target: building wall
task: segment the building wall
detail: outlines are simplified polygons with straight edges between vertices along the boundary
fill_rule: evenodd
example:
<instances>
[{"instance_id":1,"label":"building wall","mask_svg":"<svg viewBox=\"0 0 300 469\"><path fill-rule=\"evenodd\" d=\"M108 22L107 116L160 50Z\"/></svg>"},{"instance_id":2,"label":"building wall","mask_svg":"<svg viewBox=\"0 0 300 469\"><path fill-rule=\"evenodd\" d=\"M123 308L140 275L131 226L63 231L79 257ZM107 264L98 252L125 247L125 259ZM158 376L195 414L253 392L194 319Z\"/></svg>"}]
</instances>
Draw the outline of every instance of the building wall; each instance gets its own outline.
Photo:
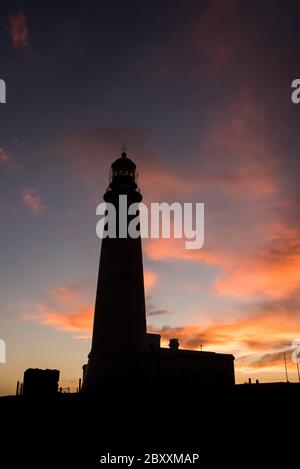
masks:
<instances>
[{"instance_id":1,"label":"building wall","mask_svg":"<svg viewBox=\"0 0 300 469\"><path fill-rule=\"evenodd\" d=\"M160 376L162 383L182 388L187 388L191 387L196 388L225 387L230 386L235 384L234 371L234 357L230 355L219 354L203 352L185 351L184 350L172 351L161 349L160 358Z\"/></svg>"}]
</instances>

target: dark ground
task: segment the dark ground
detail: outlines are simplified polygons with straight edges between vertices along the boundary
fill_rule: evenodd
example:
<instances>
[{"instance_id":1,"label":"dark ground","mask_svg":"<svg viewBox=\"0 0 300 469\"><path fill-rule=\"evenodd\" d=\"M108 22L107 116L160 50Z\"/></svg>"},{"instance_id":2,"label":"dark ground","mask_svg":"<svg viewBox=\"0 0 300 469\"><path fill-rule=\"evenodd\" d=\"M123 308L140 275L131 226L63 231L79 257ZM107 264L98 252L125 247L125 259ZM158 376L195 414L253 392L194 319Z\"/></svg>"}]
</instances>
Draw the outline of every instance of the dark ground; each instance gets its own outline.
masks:
<instances>
[{"instance_id":1,"label":"dark ground","mask_svg":"<svg viewBox=\"0 0 300 469\"><path fill-rule=\"evenodd\" d=\"M0 399L1 430L0 451L0 467L17 467L21 464L30 467L100 467L99 458L108 452L114 455L134 455L144 460L144 453L200 453L200 461L195 466L206 468L215 467L241 467L248 465L271 468L274 464L285 467L293 463L299 465L299 409L300 385L295 384L269 385L238 385L233 390L181 393L171 392L137 392L129 394L114 393L104 394L91 400L80 394L62 394L55 398L31 399L23 397L5 397ZM143 462L136 461L133 467L144 466Z\"/></svg>"}]
</instances>

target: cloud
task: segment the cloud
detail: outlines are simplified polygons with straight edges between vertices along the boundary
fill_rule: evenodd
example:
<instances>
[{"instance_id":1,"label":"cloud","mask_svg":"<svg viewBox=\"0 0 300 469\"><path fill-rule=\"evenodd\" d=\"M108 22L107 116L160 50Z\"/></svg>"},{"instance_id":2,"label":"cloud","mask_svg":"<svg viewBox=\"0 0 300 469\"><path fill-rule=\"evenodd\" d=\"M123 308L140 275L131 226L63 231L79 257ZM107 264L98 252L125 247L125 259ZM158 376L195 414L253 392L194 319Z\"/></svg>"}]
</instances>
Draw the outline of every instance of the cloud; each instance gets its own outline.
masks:
<instances>
[{"instance_id":1,"label":"cloud","mask_svg":"<svg viewBox=\"0 0 300 469\"><path fill-rule=\"evenodd\" d=\"M283 351L286 351L288 361L290 361L292 342L300 337L300 318L299 314L300 298L300 289L284 299L264 301L257 301L257 303L241 304L240 313L235 319L219 320L202 325L198 323L175 326L166 325L158 329L148 324L148 331L158 333L162 335L162 343L166 346L171 338L178 338L182 348L199 350L201 346L204 350L222 353L231 353L235 355L237 371L267 369L271 370L282 366ZM88 340L91 336L94 307L82 294L87 283L82 281L53 289L43 303L35 304L30 313L25 315L24 319L31 320L58 330L73 333L76 340ZM149 303L147 317L162 316L169 314L168 310L155 308ZM203 313L199 313L198 317L204 317Z\"/></svg>"},{"instance_id":2,"label":"cloud","mask_svg":"<svg viewBox=\"0 0 300 469\"><path fill-rule=\"evenodd\" d=\"M153 309L155 310L151 310L147 312L147 316L155 316L169 314L169 311L165 309L155 309L157 310Z\"/></svg>"},{"instance_id":3,"label":"cloud","mask_svg":"<svg viewBox=\"0 0 300 469\"><path fill-rule=\"evenodd\" d=\"M202 250L186 250L181 240L144 240L144 250L149 258L156 261L169 261L178 260L216 266L216 276L211 285L212 294L231 296L237 298L254 295L281 296L298 286L299 280L300 251L298 242L300 231L290 220L285 220L290 202L289 194L286 193L282 169L282 160L285 156L280 153L276 140L270 133L270 116L254 96L248 86L236 92L236 100L215 113L215 118L209 125L190 167L168 166L164 157L158 160L149 152L148 143L149 133L144 129L121 127L104 127L85 132L69 140L68 144L73 146L74 166L82 179L97 187L95 164L109 165L117 141L123 141L127 131L133 148L133 157L138 154L141 190L147 203L157 197L161 200L204 201L206 205L205 218L205 244Z\"/></svg>"},{"instance_id":4,"label":"cloud","mask_svg":"<svg viewBox=\"0 0 300 469\"><path fill-rule=\"evenodd\" d=\"M153 62L142 64L144 70L154 83L167 82L169 88L174 84L176 75L183 76L191 80L195 79L203 81L203 77L209 81L219 73L220 77L224 69L233 63L236 56L237 45L243 39L243 44L248 43L245 29L235 21L235 5L238 3L234 0L212 0L206 3L199 3L193 10L193 18L187 22L187 28L179 31L175 28L169 33L167 41L161 43ZM234 20L235 28L231 27ZM248 30L247 35L251 35Z\"/></svg>"},{"instance_id":5,"label":"cloud","mask_svg":"<svg viewBox=\"0 0 300 469\"><path fill-rule=\"evenodd\" d=\"M9 22L9 29L10 35L13 45L17 49L29 49L29 34L26 17L23 11L19 10L16 14L10 17Z\"/></svg>"},{"instance_id":6,"label":"cloud","mask_svg":"<svg viewBox=\"0 0 300 469\"><path fill-rule=\"evenodd\" d=\"M12 155L2 148L0 146L0 164L2 164L6 166L10 169L20 169L21 167L21 165L15 161L15 160L12 156Z\"/></svg>"},{"instance_id":7,"label":"cloud","mask_svg":"<svg viewBox=\"0 0 300 469\"><path fill-rule=\"evenodd\" d=\"M280 177L278 165L281 157L274 140L269 134L270 120L270 115L257 99L251 85L246 85L236 93L232 101L220 110L215 110L214 117L200 145L200 152L204 157L201 163L201 171L203 182L207 185L224 189L233 197L241 201L245 200L249 203L257 203L260 198L266 198L270 200L279 191Z\"/></svg>"},{"instance_id":8,"label":"cloud","mask_svg":"<svg viewBox=\"0 0 300 469\"><path fill-rule=\"evenodd\" d=\"M238 23L235 28L232 28L232 14L237 1L233 0L212 0L207 7L196 20L192 29L191 34L194 41L195 47L201 57L202 61L205 61L207 73L212 74L217 73L227 65L231 63L235 57L236 45L235 43L242 32L240 25Z\"/></svg>"},{"instance_id":9,"label":"cloud","mask_svg":"<svg viewBox=\"0 0 300 469\"><path fill-rule=\"evenodd\" d=\"M259 313L240 317L231 322L220 322L203 327L199 325L188 325L176 327L165 326L159 329L155 329L151 328L151 331L161 334L163 344L167 345L170 338L178 338L180 343L181 348L196 349L203 347L203 350L225 353L231 353L235 355L236 359L236 367L237 371L243 368L255 368L272 367L282 362L283 352L287 351L287 357L290 361L291 349L293 340L300 336L300 320L298 316L291 316L288 311L281 311L279 314L274 311L260 311Z\"/></svg>"},{"instance_id":10,"label":"cloud","mask_svg":"<svg viewBox=\"0 0 300 469\"><path fill-rule=\"evenodd\" d=\"M8 163L6 162L10 161L10 156L4 149L0 148L0 162L3 163Z\"/></svg>"},{"instance_id":11,"label":"cloud","mask_svg":"<svg viewBox=\"0 0 300 469\"><path fill-rule=\"evenodd\" d=\"M160 330L164 340L178 336L183 347L209 349L221 352L227 351L236 355L238 367L276 366L274 354L282 355L294 338L300 335L297 293L300 283L300 215L299 167L296 148L291 148L288 127L282 121L283 113L277 99L281 94L269 89L274 85L265 79L283 68L274 54L268 57L268 46L262 51L259 43L265 43L264 28L252 35L253 16L233 29L232 25L238 2L214 1L199 9L199 14L186 31L179 36L181 44L172 41L172 47L162 45L162 52L158 58L157 66L149 80L173 80L173 87L184 84L186 90L193 89L193 95L187 95L187 99L201 97L202 113L195 112L191 124L194 141L187 145L185 140L183 157L168 154L158 146L150 145L150 130L106 127L86 131L71 138L74 158L72 164L81 180L98 190L98 174L104 171L106 180L107 168L124 142L129 146L132 158L137 164L140 175L139 182L144 200L205 202L205 244L202 250L186 250L182 240L143 240L144 252L152 261L170 263L169 269L177 268L180 260L184 275L185 263L199 263L199 282L201 282L201 266L212 266L210 290L206 290L213 311L215 300L232 301L232 320L202 327L200 318L211 319L210 311L194 311L194 324L166 326ZM238 319L234 319L240 301L248 301L250 311L241 306ZM151 312L164 315L159 308L147 308ZM189 60L199 65L191 67Z\"/></svg>"},{"instance_id":12,"label":"cloud","mask_svg":"<svg viewBox=\"0 0 300 469\"><path fill-rule=\"evenodd\" d=\"M77 333L74 338L78 339L90 337L92 328L94 313L94 300L89 302L83 294L87 285L87 281L82 280L64 286L58 287L50 292L44 302L38 303L33 306L31 312L24 315L24 320L31 320L39 323L43 325L50 326L58 330ZM154 272L145 270L145 286L148 290L155 284L157 277Z\"/></svg>"},{"instance_id":13,"label":"cloud","mask_svg":"<svg viewBox=\"0 0 300 469\"><path fill-rule=\"evenodd\" d=\"M38 189L34 187L27 187L23 189L21 196L23 202L31 211L34 215L36 215L44 211L46 208L42 200L40 195L38 193Z\"/></svg>"},{"instance_id":14,"label":"cloud","mask_svg":"<svg viewBox=\"0 0 300 469\"><path fill-rule=\"evenodd\" d=\"M155 162L152 164L146 163L141 168L141 186L146 199L152 200L155 198L160 197L163 201L167 198L174 198L176 201L184 195L187 195L196 190L199 186L199 179L196 181L189 178L185 179L182 175L178 174L173 170L169 168L165 168ZM155 195L153 192L153 187L155 187Z\"/></svg>"},{"instance_id":15,"label":"cloud","mask_svg":"<svg viewBox=\"0 0 300 469\"><path fill-rule=\"evenodd\" d=\"M152 161L154 157L149 150L149 144L153 133L147 128L124 125L104 125L89 129L84 129L80 132L66 136L62 144L63 148L72 156L69 161L73 176L84 184L90 187L96 187L98 192L99 182L99 174L103 173L107 183L111 163L121 155L121 148L125 142L128 149L128 156L134 160L141 166L144 161Z\"/></svg>"},{"instance_id":16,"label":"cloud","mask_svg":"<svg viewBox=\"0 0 300 469\"><path fill-rule=\"evenodd\" d=\"M108 169L113 160L119 156L121 142L126 141L129 149L129 156L137 163L139 174L139 182L145 202L188 199L199 201L199 189L205 196L208 191L215 191L217 195L223 196L223 192L235 199L258 200L263 197L269 197L277 191L275 168L277 157L266 129L269 124L269 118L247 88L236 92L236 97L230 104L215 112L214 119L201 140L198 148L190 158L190 165L173 164L171 155L159 151L159 155L151 150L151 140L155 140L155 134L148 128L124 126L100 126L94 129L88 129L66 138L63 145L72 156L71 165L74 176L86 184L98 189L100 173L108 174Z\"/></svg>"},{"instance_id":17,"label":"cloud","mask_svg":"<svg viewBox=\"0 0 300 469\"><path fill-rule=\"evenodd\" d=\"M291 356L292 352L290 348L286 349L279 352L270 353L262 355L261 357L256 359L251 362L251 367L256 368L261 368L278 366L278 364L283 371L284 365L284 361L286 357L286 362L291 362ZM284 355L285 353L285 358L284 359Z\"/></svg>"},{"instance_id":18,"label":"cloud","mask_svg":"<svg viewBox=\"0 0 300 469\"><path fill-rule=\"evenodd\" d=\"M24 319L34 321L40 324L50 326L58 330L76 333L76 339L82 336L90 335L92 327L94 309L94 305L90 303L84 298L83 293L87 285L87 281L78 281L55 289L50 291L44 302L34 304L30 313L24 314Z\"/></svg>"},{"instance_id":19,"label":"cloud","mask_svg":"<svg viewBox=\"0 0 300 469\"><path fill-rule=\"evenodd\" d=\"M232 256L232 264L230 269L225 269L215 283L214 287L216 292L234 297L242 297L260 294L278 298L282 298L300 287L300 230L281 225L277 225L273 227L273 234L269 234L264 241L264 246L251 255L244 254L240 256Z\"/></svg>"},{"instance_id":20,"label":"cloud","mask_svg":"<svg viewBox=\"0 0 300 469\"><path fill-rule=\"evenodd\" d=\"M82 304L71 311L65 310L57 310L55 311L47 309L45 306L41 305L39 307L39 313L41 318L41 323L45 325L49 325L59 330L71 332L81 332L90 331L92 326L94 308L93 305L88 305Z\"/></svg>"},{"instance_id":21,"label":"cloud","mask_svg":"<svg viewBox=\"0 0 300 469\"><path fill-rule=\"evenodd\" d=\"M158 275L154 272L149 270L145 270L144 273L144 282L145 290L148 292L154 287L157 282L158 279Z\"/></svg>"},{"instance_id":22,"label":"cloud","mask_svg":"<svg viewBox=\"0 0 300 469\"><path fill-rule=\"evenodd\" d=\"M232 353L236 358L236 371L244 371L254 369L283 371L283 355L285 351L289 365L295 366L291 362L292 342L300 337L300 318L299 314L300 300L300 292L299 288L284 298L268 300L258 300L240 304L238 316L234 319L219 319L203 325L195 323L178 326L165 326L158 329L151 326L151 331L161 334L163 343L166 347L170 338L178 338L182 349L197 349L201 347L205 350L223 353ZM203 319L205 312L199 312L198 317Z\"/></svg>"},{"instance_id":23,"label":"cloud","mask_svg":"<svg viewBox=\"0 0 300 469\"><path fill-rule=\"evenodd\" d=\"M181 177L185 185L190 191L190 200L195 200L197 183L201 191L201 201L205 201L205 238L204 247L200 250L185 250L182 240L147 240L144 244L146 254L152 259L158 261L168 261L179 260L217 266L216 276L211 285L211 293L235 298L250 297L254 295L265 295L278 298L289 293L300 286L300 225L297 219L300 197L295 195L298 190L290 191L289 187L298 173L296 169L295 175L286 174L286 166L287 155L280 152L278 143L269 130L271 126L277 127L268 113L257 101L250 90L246 89L239 93L239 99L223 109L215 113L215 119L208 128L200 147L201 160L195 160L192 175L187 172ZM156 173L155 177L159 182L159 177ZM177 181L173 177L174 187ZM184 194L179 190L180 197Z\"/></svg>"},{"instance_id":24,"label":"cloud","mask_svg":"<svg viewBox=\"0 0 300 469\"><path fill-rule=\"evenodd\" d=\"M144 251L149 258L156 261L166 261L179 260L191 262L198 262L213 265L226 265L227 260L224 252L224 256L220 253L214 252L208 248L206 248L195 250L190 250L185 248L185 240L171 238L169 239L164 239L160 238L154 239L149 238L144 240Z\"/></svg>"}]
</instances>

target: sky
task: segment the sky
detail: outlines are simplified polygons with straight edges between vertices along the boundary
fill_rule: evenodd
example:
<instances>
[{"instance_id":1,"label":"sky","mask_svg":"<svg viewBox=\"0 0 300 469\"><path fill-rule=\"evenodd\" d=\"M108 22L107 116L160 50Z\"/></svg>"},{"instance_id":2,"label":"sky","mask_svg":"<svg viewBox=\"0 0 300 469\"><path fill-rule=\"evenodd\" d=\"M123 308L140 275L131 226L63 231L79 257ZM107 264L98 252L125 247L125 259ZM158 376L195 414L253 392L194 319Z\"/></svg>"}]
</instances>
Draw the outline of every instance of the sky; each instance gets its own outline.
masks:
<instances>
[{"instance_id":1,"label":"sky","mask_svg":"<svg viewBox=\"0 0 300 469\"><path fill-rule=\"evenodd\" d=\"M24 370L29 367L56 368L61 371L61 385L75 390L91 345L91 331L101 241L96 236L96 209L108 184L110 164L119 156L124 145L138 168L140 188L145 202L201 202L205 204L205 243L201 250L185 250L184 240L164 239L143 240L148 331L160 332L164 346L172 336L179 338L181 347L231 353L235 356L236 381L241 383L250 377L264 382L286 380L282 353L286 352L290 382L298 379L296 365L291 359L291 343L300 337L300 142L299 137L300 107L291 102L291 82L300 76L300 6L298 1L174 0L30 1L1 1L0 38L0 78L6 81L7 103L0 105L0 338L6 341L7 364L0 364L0 395L14 393L17 380L22 380Z\"/></svg>"}]
</instances>

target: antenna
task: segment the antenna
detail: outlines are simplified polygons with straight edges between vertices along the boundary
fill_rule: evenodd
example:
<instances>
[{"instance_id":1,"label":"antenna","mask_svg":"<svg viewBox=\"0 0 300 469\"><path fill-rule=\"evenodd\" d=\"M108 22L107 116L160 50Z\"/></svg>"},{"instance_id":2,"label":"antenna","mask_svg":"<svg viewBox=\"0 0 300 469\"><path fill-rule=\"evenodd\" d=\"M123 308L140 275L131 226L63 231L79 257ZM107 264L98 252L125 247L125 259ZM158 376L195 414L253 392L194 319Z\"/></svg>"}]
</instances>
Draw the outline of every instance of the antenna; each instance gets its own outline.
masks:
<instances>
[{"instance_id":1,"label":"antenna","mask_svg":"<svg viewBox=\"0 0 300 469\"><path fill-rule=\"evenodd\" d=\"M284 351L284 360L285 366L286 380L287 384L289 382L288 377L287 365L286 358L286 354Z\"/></svg>"},{"instance_id":2,"label":"antenna","mask_svg":"<svg viewBox=\"0 0 300 469\"><path fill-rule=\"evenodd\" d=\"M128 147L124 146L120 149L122 150L121 156L123 159L127 157L127 148Z\"/></svg>"}]
</instances>

